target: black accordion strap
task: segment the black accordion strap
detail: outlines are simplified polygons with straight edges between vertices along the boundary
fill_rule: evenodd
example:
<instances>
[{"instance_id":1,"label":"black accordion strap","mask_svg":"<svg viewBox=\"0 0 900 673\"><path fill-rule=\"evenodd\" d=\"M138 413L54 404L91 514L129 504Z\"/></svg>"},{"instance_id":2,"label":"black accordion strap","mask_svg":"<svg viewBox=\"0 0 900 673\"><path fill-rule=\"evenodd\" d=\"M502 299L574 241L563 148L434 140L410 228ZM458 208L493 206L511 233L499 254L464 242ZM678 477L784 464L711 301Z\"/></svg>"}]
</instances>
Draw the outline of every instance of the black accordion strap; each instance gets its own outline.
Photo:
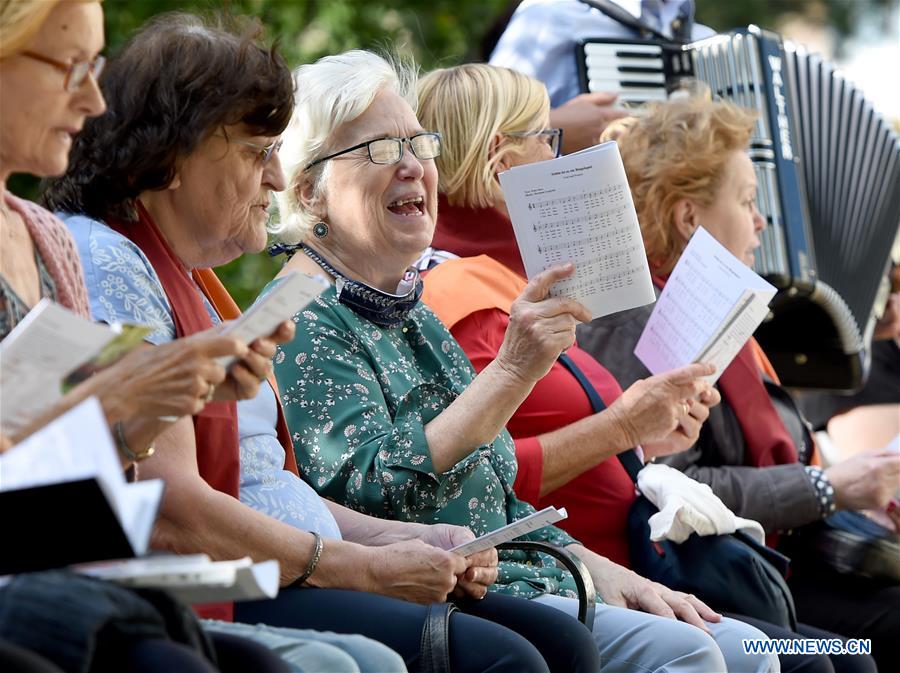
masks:
<instances>
[{"instance_id":1,"label":"black accordion strap","mask_svg":"<svg viewBox=\"0 0 900 673\"><path fill-rule=\"evenodd\" d=\"M594 413L598 413L607 407L597 391L583 372L568 355L562 353L557 360L573 375L584 390L588 397ZM644 466L634 449L629 449L618 454L618 459L634 483L637 484L638 474Z\"/></svg>"},{"instance_id":2,"label":"black accordion strap","mask_svg":"<svg viewBox=\"0 0 900 673\"><path fill-rule=\"evenodd\" d=\"M644 23L624 9L610 0L578 0L582 3L597 10L617 22L637 32L641 37L646 38L652 37L667 42L683 42L667 36L659 31Z\"/></svg>"}]
</instances>

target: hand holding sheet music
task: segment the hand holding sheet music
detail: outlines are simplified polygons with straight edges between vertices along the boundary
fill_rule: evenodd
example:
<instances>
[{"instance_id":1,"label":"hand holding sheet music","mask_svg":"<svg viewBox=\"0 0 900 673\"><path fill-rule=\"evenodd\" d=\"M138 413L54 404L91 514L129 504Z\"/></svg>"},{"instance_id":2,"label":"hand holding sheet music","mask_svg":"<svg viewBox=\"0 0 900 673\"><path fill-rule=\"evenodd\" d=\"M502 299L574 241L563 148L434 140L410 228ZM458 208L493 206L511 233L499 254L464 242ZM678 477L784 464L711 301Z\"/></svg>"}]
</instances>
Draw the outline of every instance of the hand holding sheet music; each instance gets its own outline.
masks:
<instances>
[{"instance_id":1,"label":"hand holding sheet music","mask_svg":"<svg viewBox=\"0 0 900 673\"><path fill-rule=\"evenodd\" d=\"M274 283L266 294L258 299L246 312L223 329L222 334L234 337L248 344L257 339L271 334L283 321L288 320L307 305L329 286L323 277L294 272ZM219 361L226 367L232 364L236 358L223 358Z\"/></svg>"},{"instance_id":2,"label":"hand holding sheet music","mask_svg":"<svg viewBox=\"0 0 900 673\"><path fill-rule=\"evenodd\" d=\"M671 274L635 349L634 353L654 375L694 362L710 362L716 366L716 373L706 378L711 382L715 382L753 333L768 313L768 305L777 290L736 258L700 226L692 237Z\"/></svg>"},{"instance_id":3,"label":"hand holding sheet music","mask_svg":"<svg viewBox=\"0 0 900 673\"><path fill-rule=\"evenodd\" d=\"M0 344L0 377L7 392L0 407L0 427L5 434L13 434L59 399L65 390L98 368L108 365L139 344L152 329L143 326L127 325L109 325L92 322L45 298L40 301Z\"/></svg>"},{"instance_id":4,"label":"hand holding sheet music","mask_svg":"<svg viewBox=\"0 0 900 673\"><path fill-rule=\"evenodd\" d=\"M568 262L576 264L575 276L557 283L551 291L552 296L565 296L578 300L597 317L651 303L655 298L639 226L621 158L616 143L606 143L557 159L514 167L499 177L528 279L552 266Z\"/></svg>"},{"instance_id":5,"label":"hand holding sheet music","mask_svg":"<svg viewBox=\"0 0 900 673\"><path fill-rule=\"evenodd\" d=\"M0 456L0 506L11 515L6 520L6 536L15 541L0 558L0 573L42 569L97 559L144 554L147 549L164 488L162 480L146 480L127 484L104 415L97 398L89 398Z\"/></svg>"}]
</instances>

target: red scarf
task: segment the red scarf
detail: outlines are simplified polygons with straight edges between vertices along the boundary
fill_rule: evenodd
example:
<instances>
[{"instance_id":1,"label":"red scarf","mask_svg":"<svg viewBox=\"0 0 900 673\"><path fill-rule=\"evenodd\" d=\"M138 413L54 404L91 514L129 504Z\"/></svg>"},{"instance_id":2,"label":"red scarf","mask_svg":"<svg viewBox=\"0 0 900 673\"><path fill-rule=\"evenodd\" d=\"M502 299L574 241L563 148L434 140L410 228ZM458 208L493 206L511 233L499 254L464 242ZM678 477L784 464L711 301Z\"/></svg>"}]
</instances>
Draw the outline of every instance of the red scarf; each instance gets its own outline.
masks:
<instances>
[{"instance_id":1,"label":"red scarf","mask_svg":"<svg viewBox=\"0 0 900 673\"><path fill-rule=\"evenodd\" d=\"M795 445L776 410L766 389L754 353L755 344L752 336L718 379L718 386L722 395L734 412L743 434L747 449L744 462L749 466L758 467L795 463L799 460ZM661 289L665 286L666 279L653 275L653 283Z\"/></svg>"},{"instance_id":2,"label":"red scarf","mask_svg":"<svg viewBox=\"0 0 900 673\"><path fill-rule=\"evenodd\" d=\"M475 257L481 255L488 255L515 273L524 278L526 274L516 241L514 231L510 220L494 208L477 209L450 205L443 194L439 198L437 227L431 244L435 249L448 251L461 257Z\"/></svg>"},{"instance_id":3,"label":"red scarf","mask_svg":"<svg viewBox=\"0 0 900 673\"><path fill-rule=\"evenodd\" d=\"M138 223L112 218L107 219L109 226L136 244L147 257L157 274L172 308L177 338L208 330L213 324L197 288L188 272L169 246L142 204L137 200ZM200 476L213 488L237 498L239 491L239 446L236 402L208 402L203 410L193 417L196 443L196 455ZM201 618L233 621L233 603L215 603L194 608Z\"/></svg>"},{"instance_id":4,"label":"red scarf","mask_svg":"<svg viewBox=\"0 0 900 673\"><path fill-rule=\"evenodd\" d=\"M189 273L171 249L143 205L137 200L139 222L135 223L110 218L108 224L115 230L135 243L147 257L157 274L171 306L178 339L213 328L213 322ZM201 412L193 417L196 440L198 466L201 477L217 490L238 498L239 488L239 447L236 402L209 402Z\"/></svg>"}]
</instances>

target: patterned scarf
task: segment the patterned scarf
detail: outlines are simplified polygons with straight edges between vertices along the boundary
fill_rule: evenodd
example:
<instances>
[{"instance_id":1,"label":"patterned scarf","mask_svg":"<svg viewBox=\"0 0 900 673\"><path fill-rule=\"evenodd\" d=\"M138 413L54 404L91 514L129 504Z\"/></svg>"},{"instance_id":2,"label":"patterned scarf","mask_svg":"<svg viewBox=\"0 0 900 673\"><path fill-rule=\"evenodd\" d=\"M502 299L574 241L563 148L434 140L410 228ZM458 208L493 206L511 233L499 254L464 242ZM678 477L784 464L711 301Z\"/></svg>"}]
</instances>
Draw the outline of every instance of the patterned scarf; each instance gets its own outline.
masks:
<instances>
[{"instance_id":1,"label":"patterned scarf","mask_svg":"<svg viewBox=\"0 0 900 673\"><path fill-rule=\"evenodd\" d=\"M20 215L41 258L56 287L58 303L84 317L90 317L89 301L83 273L77 248L66 226L50 212L34 203L18 198L7 191L4 195L5 204Z\"/></svg>"}]
</instances>

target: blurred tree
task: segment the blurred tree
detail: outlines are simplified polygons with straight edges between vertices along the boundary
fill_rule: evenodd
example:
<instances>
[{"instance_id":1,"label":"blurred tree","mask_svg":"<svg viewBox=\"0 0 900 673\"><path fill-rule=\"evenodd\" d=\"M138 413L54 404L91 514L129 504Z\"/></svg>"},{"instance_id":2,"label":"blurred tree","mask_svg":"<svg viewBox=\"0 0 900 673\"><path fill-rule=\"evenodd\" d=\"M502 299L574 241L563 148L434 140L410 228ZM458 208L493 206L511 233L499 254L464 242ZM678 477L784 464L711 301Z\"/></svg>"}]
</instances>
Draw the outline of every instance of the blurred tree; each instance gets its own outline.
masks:
<instances>
[{"instance_id":1,"label":"blurred tree","mask_svg":"<svg viewBox=\"0 0 900 673\"><path fill-rule=\"evenodd\" d=\"M508 14L518 4L518 0L105 0L104 7L106 17L108 53L112 54L143 23L152 16L165 11L224 12L255 15L267 26L271 37L278 39L289 65L293 67L328 54L355 48L403 51L413 56L424 69L452 65L469 60L480 60L481 40L504 12ZM795 15L832 28L839 34L850 33L861 12L873 7L896 6L898 0L713 0L695 0L698 20L719 30L755 23L765 28L776 29L785 18ZM220 269L220 274L240 305L245 307L275 272L277 265L264 254L244 257ZM34 197L37 181L19 176L10 182L11 190Z\"/></svg>"}]
</instances>

